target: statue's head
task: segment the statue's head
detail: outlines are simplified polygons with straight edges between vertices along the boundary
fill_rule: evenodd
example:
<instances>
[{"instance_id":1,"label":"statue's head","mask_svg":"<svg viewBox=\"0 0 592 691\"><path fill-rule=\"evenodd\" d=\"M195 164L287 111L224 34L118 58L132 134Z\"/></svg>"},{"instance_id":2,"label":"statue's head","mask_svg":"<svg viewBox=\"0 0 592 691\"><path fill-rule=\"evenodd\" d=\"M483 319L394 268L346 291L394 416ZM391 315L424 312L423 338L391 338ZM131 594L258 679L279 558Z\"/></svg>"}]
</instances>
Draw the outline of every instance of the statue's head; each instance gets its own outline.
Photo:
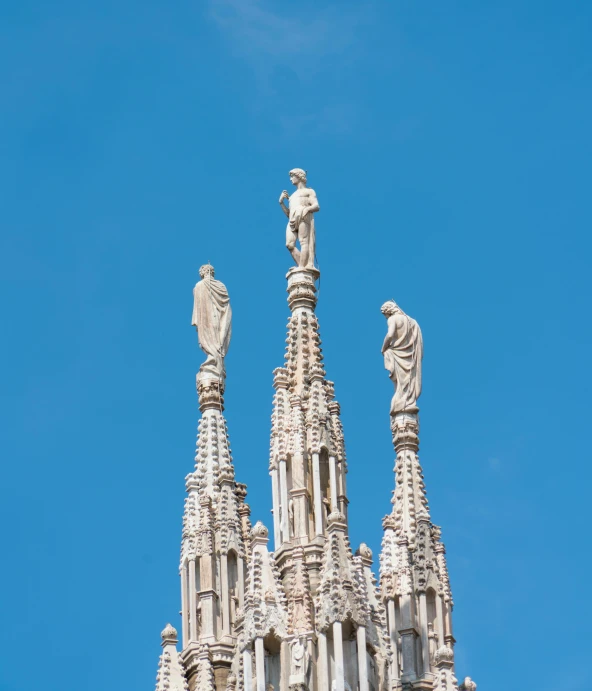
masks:
<instances>
[{"instance_id":1,"label":"statue's head","mask_svg":"<svg viewBox=\"0 0 592 691\"><path fill-rule=\"evenodd\" d=\"M201 266L199 270L199 274L202 279L204 279L208 276L213 278L215 274L214 272L214 268L211 264L208 264Z\"/></svg>"},{"instance_id":2,"label":"statue's head","mask_svg":"<svg viewBox=\"0 0 592 691\"><path fill-rule=\"evenodd\" d=\"M306 172L302 169L296 168L289 171L290 181L291 179L292 184L297 185L300 181L305 185L307 181Z\"/></svg>"},{"instance_id":3,"label":"statue's head","mask_svg":"<svg viewBox=\"0 0 592 691\"><path fill-rule=\"evenodd\" d=\"M397 304L396 304L394 300L391 300L386 302L382 305L381 310L382 314L386 316L387 318L391 316L397 312L401 311Z\"/></svg>"}]
</instances>

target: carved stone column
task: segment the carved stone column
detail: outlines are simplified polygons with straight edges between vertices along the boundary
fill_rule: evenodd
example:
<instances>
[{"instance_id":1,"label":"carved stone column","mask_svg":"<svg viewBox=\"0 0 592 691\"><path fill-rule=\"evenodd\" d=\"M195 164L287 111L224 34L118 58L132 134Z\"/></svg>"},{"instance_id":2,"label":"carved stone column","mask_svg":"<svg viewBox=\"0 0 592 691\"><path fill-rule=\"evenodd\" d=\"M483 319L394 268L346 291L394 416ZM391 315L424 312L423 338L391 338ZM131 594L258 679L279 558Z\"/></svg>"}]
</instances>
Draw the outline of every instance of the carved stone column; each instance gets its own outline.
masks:
<instances>
[{"instance_id":1,"label":"carved stone column","mask_svg":"<svg viewBox=\"0 0 592 691\"><path fill-rule=\"evenodd\" d=\"M391 644L392 656L391 673L391 677L394 682L398 682L400 677L399 660L398 628L397 627L395 602L394 598L389 598L387 602L387 621L389 637Z\"/></svg>"},{"instance_id":2,"label":"carved stone column","mask_svg":"<svg viewBox=\"0 0 592 691\"><path fill-rule=\"evenodd\" d=\"M333 623L332 627L333 631L333 640L335 664L335 670L334 683L335 681L334 691L345 691L345 675L344 662L342 630L342 625L339 621Z\"/></svg>"},{"instance_id":3,"label":"carved stone column","mask_svg":"<svg viewBox=\"0 0 592 691\"><path fill-rule=\"evenodd\" d=\"M290 538L289 533L288 491L287 484L287 478L286 461L280 458L279 467L280 502L280 521L282 537L282 544L288 543Z\"/></svg>"},{"instance_id":4,"label":"carved stone column","mask_svg":"<svg viewBox=\"0 0 592 691\"><path fill-rule=\"evenodd\" d=\"M230 599L228 575L228 557L227 553L221 553L220 558L220 580L222 600L222 628L225 635L230 635Z\"/></svg>"},{"instance_id":5,"label":"carved stone column","mask_svg":"<svg viewBox=\"0 0 592 691\"><path fill-rule=\"evenodd\" d=\"M182 644L184 649L188 645L189 639L189 619L190 621L189 612L189 599L188 576L188 571L187 562L184 562L181 568L181 598L182 620Z\"/></svg>"},{"instance_id":6,"label":"carved stone column","mask_svg":"<svg viewBox=\"0 0 592 691\"><path fill-rule=\"evenodd\" d=\"M366 641L366 628L363 626L359 626L356 633L357 643L358 666L359 682L359 691L369 691L368 668L367 664Z\"/></svg>"},{"instance_id":7,"label":"carved stone column","mask_svg":"<svg viewBox=\"0 0 592 691\"><path fill-rule=\"evenodd\" d=\"M315 535L323 535L323 512L322 497L320 479L320 468L319 453L312 453L313 469L313 492L314 496L315 530Z\"/></svg>"},{"instance_id":8,"label":"carved stone column","mask_svg":"<svg viewBox=\"0 0 592 691\"><path fill-rule=\"evenodd\" d=\"M277 464L271 468L270 473L272 481L272 500L273 514L274 536L274 546L276 550L282 545L281 536L280 513L279 477L278 479L278 469Z\"/></svg>"},{"instance_id":9,"label":"carved stone column","mask_svg":"<svg viewBox=\"0 0 592 691\"><path fill-rule=\"evenodd\" d=\"M245 588L244 569L244 562L243 557L239 556L237 561L238 575L238 585L239 603L239 607L244 609Z\"/></svg>"},{"instance_id":10,"label":"carved stone column","mask_svg":"<svg viewBox=\"0 0 592 691\"><path fill-rule=\"evenodd\" d=\"M244 691L253 691L252 682L253 675L252 670L252 658L251 651L247 649L243 651L242 657L243 659L243 671L244 687Z\"/></svg>"},{"instance_id":11,"label":"carved stone column","mask_svg":"<svg viewBox=\"0 0 592 691\"><path fill-rule=\"evenodd\" d=\"M266 691L265 686L265 655L263 638L257 637L255 640L255 656L256 678L257 686L256 691Z\"/></svg>"},{"instance_id":12,"label":"carved stone column","mask_svg":"<svg viewBox=\"0 0 592 691\"><path fill-rule=\"evenodd\" d=\"M329 458L330 492L331 494L331 511L339 510L338 501L337 490L336 467L336 460L334 455L330 455Z\"/></svg>"},{"instance_id":13,"label":"carved stone column","mask_svg":"<svg viewBox=\"0 0 592 691\"><path fill-rule=\"evenodd\" d=\"M422 655L422 662L423 674L425 675L430 673L429 642L428 633L427 610L426 592L422 591L419 595L419 615Z\"/></svg>"},{"instance_id":14,"label":"carved stone column","mask_svg":"<svg viewBox=\"0 0 592 691\"><path fill-rule=\"evenodd\" d=\"M318 638L318 650L317 673L317 681L318 683L316 689L319 691L326 689L330 689L328 670L328 660L327 641L325 633L319 631Z\"/></svg>"},{"instance_id":15,"label":"carved stone column","mask_svg":"<svg viewBox=\"0 0 592 691\"><path fill-rule=\"evenodd\" d=\"M190 641L197 641L199 633L198 630L197 602L196 568L196 559L194 558L189 561L189 594L190 630L189 637Z\"/></svg>"}]
</instances>

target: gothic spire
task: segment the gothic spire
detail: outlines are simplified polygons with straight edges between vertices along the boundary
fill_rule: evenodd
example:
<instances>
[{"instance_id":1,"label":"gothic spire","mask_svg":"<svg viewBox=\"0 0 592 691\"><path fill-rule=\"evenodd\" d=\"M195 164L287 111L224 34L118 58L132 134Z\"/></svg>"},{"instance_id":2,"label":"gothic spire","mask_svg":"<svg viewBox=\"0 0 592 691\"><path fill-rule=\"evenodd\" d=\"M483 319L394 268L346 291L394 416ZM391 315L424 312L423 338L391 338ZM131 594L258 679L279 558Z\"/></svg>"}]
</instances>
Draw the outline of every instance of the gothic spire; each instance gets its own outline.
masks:
<instances>
[{"instance_id":1,"label":"gothic spire","mask_svg":"<svg viewBox=\"0 0 592 691\"><path fill-rule=\"evenodd\" d=\"M418 324L401 310L394 301L389 301L380 308L388 321L388 330L382 347L385 363L395 386L395 395L391 403L391 431L396 454L395 481L391 513L384 518L382 547L380 562L381 595L387 614L387 625L392 651L391 678L398 684L420 684L439 691L456 691L458 687L454 672L454 638L452 632L452 601L444 546L440 539L441 529L431 522L423 475L418 455L419 445L419 422L417 400L421 392L421 373L423 342Z\"/></svg>"},{"instance_id":2,"label":"gothic spire","mask_svg":"<svg viewBox=\"0 0 592 691\"><path fill-rule=\"evenodd\" d=\"M201 418L199 422L194 470L186 476L187 497L185 501L180 562L183 635L183 658L191 691L215 691L214 676L222 678L229 674L229 667L236 645L238 612L244 605L244 577L248 555L245 534L250 527L248 523L249 508L245 501L247 487L236 482L223 401L226 378L224 358L229 347L231 330L231 311L226 287L214 278L213 266L207 265L200 269L201 281L194 287L194 308L192 322L197 328L199 345L207 356L196 378L196 382Z\"/></svg>"},{"instance_id":3,"label":"gothic spire","mask_svg":"<svg viewBox=\"0 0 592 691\"><path fill-rule=\"evenodd\" d=\"M337 509L347 517L346 476L347 469L339 403L334 399L334 384L325 377L318 319L314 311L317 300L316 282L320 273L313 267L295 267L288 272L288 303L291 310L288 331L284 366L274 370L274 389L269 467L272 481L275 548L279 548L283 545L303 545L327 534L327 516Z\"/></svg>"}]
</instances>

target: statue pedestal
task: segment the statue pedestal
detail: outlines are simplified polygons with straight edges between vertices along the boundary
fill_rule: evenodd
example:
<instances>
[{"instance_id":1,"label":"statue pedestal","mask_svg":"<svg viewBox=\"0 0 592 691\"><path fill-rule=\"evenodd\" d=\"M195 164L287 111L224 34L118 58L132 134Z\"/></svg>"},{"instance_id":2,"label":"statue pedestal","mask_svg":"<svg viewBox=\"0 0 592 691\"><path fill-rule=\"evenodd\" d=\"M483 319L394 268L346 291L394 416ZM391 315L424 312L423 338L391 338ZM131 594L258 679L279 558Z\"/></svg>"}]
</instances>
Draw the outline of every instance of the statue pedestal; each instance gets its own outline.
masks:
<instances>
[{"instance_id":1,"label":"statue pedestal","mask_svg":"<svg viewBox=\"0 0 592 691\"><path fill-rule=\"evenodd\" d=\"M399 453L405 450L409 450L414 453L418 453L419 443L419 420L417 412L402 412L391 416L391 429L395 450ZM415 407L415 411L419 410Z\"/></svg>"},{"instance_id":2,"label":"statue pedestal","mask_svg":"<svg viewBox=\"0 0 592 691\"><path fill-rule=\"evenodd\" d=\"M289 691L308 691L308 687L305 675L303 674L296 675L289 675Z\"/></svg>"},{"instance_id":3,"label":"statue pedestal","mask_svg":"<svg viewBox=\"0 0 592 691\"><path fill-rule=\"evenodd\" d=\"M221 378L208 372L199 372L196 377L196 385L199 401L199 406L202 413L209 409L216 409L220 411L224 411L224 402L223 398L224 386L224 378Z\"/></svg>"},{"instance_id":4,"label":"statue pedestal","mask_svg":"<svg viewBox=\"0 0 592 691\"><path fill-rule=\"evenodd\" d=\"M317 302L317 291L315 283L320 276L319 270L313 267L294 267L288 271L286 276L288 283L288 304L292 312L299 308L304 308L313 312Z\"/></svg>"}]
</instances>

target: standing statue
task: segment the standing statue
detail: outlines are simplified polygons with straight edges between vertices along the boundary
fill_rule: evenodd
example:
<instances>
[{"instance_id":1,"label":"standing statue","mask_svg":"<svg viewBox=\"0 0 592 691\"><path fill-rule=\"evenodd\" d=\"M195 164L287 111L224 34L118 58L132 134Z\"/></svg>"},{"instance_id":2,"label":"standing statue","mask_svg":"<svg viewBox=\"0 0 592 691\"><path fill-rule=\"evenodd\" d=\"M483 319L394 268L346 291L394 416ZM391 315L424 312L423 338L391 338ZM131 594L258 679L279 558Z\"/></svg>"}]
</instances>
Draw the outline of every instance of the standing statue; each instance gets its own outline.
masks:
<instances>
[{"instance_id":1,"label":"standing statue","mask_svg":"<svg viewBox=\"0 0 592 691\"><path fill-rule=\"evenodd\" d=\"M418 412L417 401L421 393L422 381L421 371L423 354L423 342L420 328L416 321L404 313L394 301L388 301L382 305L381 311L387 319L388 331L382 346L385 368L389 371L389 375L395 386L395 394L391 403L391 416L403 412L414 413Z\"/></svg>"},{"instance_id":2,"label":"standing statue","mask_svg":"<svg viewBox=\"0 0 592 691\"><path fill-rule=\"evenodd\" d=\"M297 265L302 268L314 268L316 242L314 220L313 214L319 211L320 207L314 190L306 187L306 172L298 167L289 172L291 183L298 189L290 196L286 190L282 191L279 201L280 206L288 219L286 231L286 245ZM300 244L300 250L296 249L296 239ZM288 207L284 203L285 198L289 200Z\"/></svg>"},{"instance_id":3,"label":"standing statue","mask_svg":"<svg viewBox=\"0 0 592 691\"><path fill-rule=\"evenodd\" d=\"M290 645L291 655L290 683L304 681L308 671L308 654L305 645L306 639L295 638Z\"/></svg>"},{"instance_id":4,"label":"standing statue","mask_svg":"<svg viewBox=\"0 0 592 691\"><path fill-rule=\"evenodd\" d=\"M295 535L295 524L294 505L294 501L291 497L288 504L288 511L289 525L292 537L296 536Z\"/></svg>"},{"instance_id":5,"label":"standing statue","mask_svg":"<svg viewBox=\"0 0 592 691\"><path fill-rule=\"evenodd\" d=\"M206 354L207 358L200 368L200 373L209 375L222 380L225 376L224 359L227 353L231 336L231 330L232 314L227 290L224 284L214 278L214 268L209 264L201 267L199 271L201 279L196 285L193 291L194 299L194 305L192 319L192 325L197 328L199 345Z\"/></svg>"}]
</instances>

